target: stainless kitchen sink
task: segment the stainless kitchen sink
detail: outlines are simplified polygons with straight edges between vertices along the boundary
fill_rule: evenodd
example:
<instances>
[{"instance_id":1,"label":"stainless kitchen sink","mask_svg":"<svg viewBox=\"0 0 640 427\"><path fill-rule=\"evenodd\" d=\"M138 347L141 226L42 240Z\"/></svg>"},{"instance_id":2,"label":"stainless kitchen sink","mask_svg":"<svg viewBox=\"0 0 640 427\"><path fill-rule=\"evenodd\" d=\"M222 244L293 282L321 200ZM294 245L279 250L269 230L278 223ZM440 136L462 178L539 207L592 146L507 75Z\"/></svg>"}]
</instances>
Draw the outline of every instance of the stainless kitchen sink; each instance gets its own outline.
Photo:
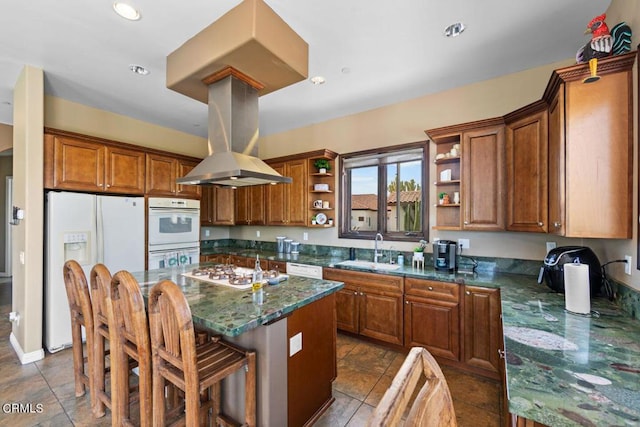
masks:
<instances>
[{"instance_id":1,"label":"stainless kitchen sink","mask_svg":"<svg viewBox=\"0 0 640 427\"><path fill-rule=\"evenodd\" d=\"M381 263L377 263L370 261L351 260L347 260L334 264L337 266L341 266L354 268L366 270L374 270L391 271L396 270L401 268L401 265L397 264Z\"/></svg>"}]
</instances>

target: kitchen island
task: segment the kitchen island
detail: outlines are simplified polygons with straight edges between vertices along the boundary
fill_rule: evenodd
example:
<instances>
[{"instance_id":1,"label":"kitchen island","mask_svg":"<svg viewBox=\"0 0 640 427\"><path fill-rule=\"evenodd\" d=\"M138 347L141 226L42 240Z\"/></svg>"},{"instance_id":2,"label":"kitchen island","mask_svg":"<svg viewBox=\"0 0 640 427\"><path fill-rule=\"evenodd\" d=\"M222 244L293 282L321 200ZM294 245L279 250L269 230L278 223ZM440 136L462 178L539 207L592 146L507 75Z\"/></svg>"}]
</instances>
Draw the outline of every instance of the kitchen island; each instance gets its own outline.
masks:
<instances>
[{"instance_id":1,"label":"kitchen island","mask_svg":"<svg viewBox=\"0 0 640 427\"><path fill-rule=\"evenodd\" d=\"M255 300L251 289L236 289L226 286L209 283L184 276L200 265L198 264L132 273L140 284L145 299L154 284L163 280L171 280L181 287L189 303L195 325L221 335L226 340L257 352L257 423L261 426L301 425L321 414L333 401L331 384L336 375L336 354L335 293L344 285L339 282L293 276L277 285L264 285L261 305ZM244 373L232 376L223 382L223 411L240 420L244 409Z\"/></svg>"}]
</instances>

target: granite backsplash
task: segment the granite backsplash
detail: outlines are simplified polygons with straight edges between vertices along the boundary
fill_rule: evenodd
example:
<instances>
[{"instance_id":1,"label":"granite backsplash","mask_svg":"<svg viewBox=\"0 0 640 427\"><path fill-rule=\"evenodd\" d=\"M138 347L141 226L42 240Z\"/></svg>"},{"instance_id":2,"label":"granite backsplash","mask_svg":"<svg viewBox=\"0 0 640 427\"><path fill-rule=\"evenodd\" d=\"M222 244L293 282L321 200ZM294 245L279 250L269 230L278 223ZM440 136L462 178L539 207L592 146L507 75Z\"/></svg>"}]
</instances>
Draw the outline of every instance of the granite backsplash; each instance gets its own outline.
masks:
<instances>
[{"instance_id":1,"label":"granite backsplash","mask_svg":"<svg viewBox=\"0 0 640 427\"><path fill-rule=\"evenodd\" d=\"M474 262L478 264L475 270L479 273L505 273L538 276L542 261L501 258L479 257L475 256L471 257L461 256L460 263L460 268L471 268ZM615 298L616 303L633 318L640 320L640 293L624 284L609 279ZM276 242L233 239L218 239L216 240L202 240L201 245L202 250L228 247L249 249L276 253ZM349 259L350 247L343 247L308 244L301 243L299 247L300 254L316 256L326 255L331 258L338 258ZM405 264L410 264L413 256L413 252L406 252L389 249L384 249L382 262L396 261L399 254L404 255ZM363 260L373 260L373 249L355 248L356 259ZM433 265L432 253L424 253L425 265Z\"/></svg>"}]
</instances>

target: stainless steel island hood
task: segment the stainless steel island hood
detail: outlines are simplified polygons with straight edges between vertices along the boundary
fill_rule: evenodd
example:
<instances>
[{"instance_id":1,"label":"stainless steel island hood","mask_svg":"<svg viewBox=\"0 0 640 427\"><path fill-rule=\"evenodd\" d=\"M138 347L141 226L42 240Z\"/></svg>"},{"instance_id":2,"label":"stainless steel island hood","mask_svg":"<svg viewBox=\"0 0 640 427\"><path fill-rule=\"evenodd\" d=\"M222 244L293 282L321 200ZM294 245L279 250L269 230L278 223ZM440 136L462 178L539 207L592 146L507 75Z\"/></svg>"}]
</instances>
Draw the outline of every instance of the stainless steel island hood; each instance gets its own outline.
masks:
<instances>
[{"instance_id":1,"label":"stainless steel island hood","mask_svg":"<svg viewBox=\"0 0 640 427\"><path fill-rule=\"evenodd\" d=\"M291 183L291 178L282 176L257 157L258 123L258 97L307 78L308 72L308 45L262 0L245 0L240 4L178 48L167 57L167 87L188 96L208 104L208 137L209 155L184 177L177 179L178 184L245 186L273 183Z\"/></svg>"}]
</instances>

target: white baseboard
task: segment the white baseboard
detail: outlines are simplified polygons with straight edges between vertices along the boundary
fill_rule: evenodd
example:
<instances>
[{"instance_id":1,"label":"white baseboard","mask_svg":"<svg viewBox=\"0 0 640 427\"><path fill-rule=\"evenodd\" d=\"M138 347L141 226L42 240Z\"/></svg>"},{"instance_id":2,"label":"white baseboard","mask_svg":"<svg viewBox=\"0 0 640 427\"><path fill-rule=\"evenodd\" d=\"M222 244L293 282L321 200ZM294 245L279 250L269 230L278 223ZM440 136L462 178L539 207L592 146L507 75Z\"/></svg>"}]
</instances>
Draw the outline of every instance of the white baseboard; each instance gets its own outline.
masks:
<instances>
[{"instance_id":1,"label":"white baseboard","mask_svg":"<svg viewBox=\"0 0 640 427\"><path fill-rule=\"evenodd\" d=\"M23 349L15 336L12 331L10 335L10 342L13 348L20 360L21 364L26 364L34 362L43 359L45 354L43 348L29 353L24 353Z\"/></svg>"}]
</instances>

